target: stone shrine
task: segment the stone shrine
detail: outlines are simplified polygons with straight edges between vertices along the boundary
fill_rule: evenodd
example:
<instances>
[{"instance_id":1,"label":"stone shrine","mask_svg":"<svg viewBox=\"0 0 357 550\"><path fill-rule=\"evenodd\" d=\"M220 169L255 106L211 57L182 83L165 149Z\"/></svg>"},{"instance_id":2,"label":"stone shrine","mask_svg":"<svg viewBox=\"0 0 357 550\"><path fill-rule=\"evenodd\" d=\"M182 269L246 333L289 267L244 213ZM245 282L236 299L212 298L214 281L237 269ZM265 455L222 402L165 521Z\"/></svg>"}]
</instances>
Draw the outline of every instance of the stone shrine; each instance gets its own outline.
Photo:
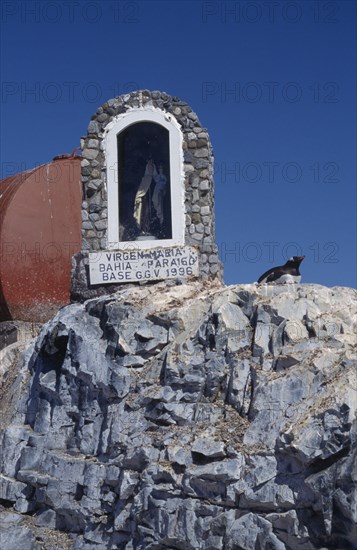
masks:
<instances>
[{"instance_id":1,"label":"stone shrine","mask_svg":"<svg viewBox=\"0 0 357 550\"><path fill-rule=\"evenodd\" d=\"M161 92L142 90L111 99L96 111L88 127L88 135L81 140L82 156L81 172L83 191L82 214L82 250L73 257L71 293L74 300L80 300L112 291L118 284L167 279L185 279L194 278L222 280L222 270L215 241L213 171L213 155L208 133L200 124L197 116L188 105L177 98Z\"/></svg>"}]
</instances>

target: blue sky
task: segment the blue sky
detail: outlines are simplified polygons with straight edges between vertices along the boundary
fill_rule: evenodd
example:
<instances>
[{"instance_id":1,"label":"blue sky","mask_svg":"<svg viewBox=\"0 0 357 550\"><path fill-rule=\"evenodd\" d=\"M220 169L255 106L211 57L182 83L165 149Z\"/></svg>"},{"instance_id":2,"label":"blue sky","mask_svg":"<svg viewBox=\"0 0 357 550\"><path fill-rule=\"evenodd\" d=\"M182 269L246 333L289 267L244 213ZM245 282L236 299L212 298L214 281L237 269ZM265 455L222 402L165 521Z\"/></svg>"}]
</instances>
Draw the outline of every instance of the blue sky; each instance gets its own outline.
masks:
<instances>
[{"instance_id":1,"label":"blue sky","mask_svg":"<svg viewBox=\"0 0 357 550\"><path fill-rule=\"evenodd\" d=\"M262 272L296 254L306 254L301 270L304 282L346 286L356 286L356 1L259 1L160 1L152 0L114 1L3 1L1 7L1 69L2 75L1 126L1 177L47 162L56 155L71 152L85 133L91 116L107 99L135 89L162 90L179 97L192 107L210 134L215 156L216 239L225 268L226 284L254 282Z\"/></svg>"}]
</instances>

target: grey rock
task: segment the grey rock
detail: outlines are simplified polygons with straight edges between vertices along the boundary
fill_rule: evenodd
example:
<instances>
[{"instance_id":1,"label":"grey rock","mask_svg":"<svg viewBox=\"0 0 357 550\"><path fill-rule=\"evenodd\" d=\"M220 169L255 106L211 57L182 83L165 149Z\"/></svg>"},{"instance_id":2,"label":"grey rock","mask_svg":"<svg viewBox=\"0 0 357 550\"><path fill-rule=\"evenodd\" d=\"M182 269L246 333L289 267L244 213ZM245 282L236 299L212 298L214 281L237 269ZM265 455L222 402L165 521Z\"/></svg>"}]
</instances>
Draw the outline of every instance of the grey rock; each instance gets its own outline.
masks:
<instances>
[{"instance_id":1,"label":"grey rock","mask_svg":"<svg viewBox=\"0 0 357 550\"><path fill-rule=\"evenodd\" d=\"M107 121L108 119L108 114L104 113L100 113L102 114L99 114L97 118L98 122L101 122L102 123Z\"/></svg>"},{"instance_id":2,"label":"grey rock","mask_svg":"<svg viewBox=\"0 0 357 550\"><path fill-rule=\"evenodd\" d=\"M93 148L94 149L98 149L99 147L99 140L95 139L89 139L86 145L89 149Z\"/></svg>"},{"instance_id":3,"label":"grey rock","mask_svg":"<svg viewBox=\"0 0 357 550\"><path fill-rule=\"evenodd\" d=\"M98 157L98 150L96 149L91 149L87 148L82 151L82 155L84 159L92 160Z\"/></svg>"},{"instance_id":4,"label":"grey rock","mask_svg":"<svg viewBox=\"0 0 357 550\"><path fill-rule=\"evenodd\" d=\"M89 220L82 223L82 228L86 230L90 230L93 229L93 225Z\"/></svg>"},{"instance_id":5,"label":"grey rock","mask_svg":"<svg viewBox=\"0 0 357 550\"><path fill-rule=\"evenodd\" d=\"M0 514L0 540L1 548L11 550L9 549L26 550L35 550L35 537L33 533L29 528L24 525L20 525L12 523L9 521L4 522L4 521Z\"/></svg>"},{"instance_id":6,"label":"grey rock","mask_svg":"<svg viewBox=\"0 0 357 550\"><path fill-rule=\"evenodd\" d=\"M192 239L195 241L199 241L203 240L203 234L201 233L194 232L192 236Z\"/></svg>"},{"instance_id":7,"label":"grey rock","mask_svg":"<svg viewBox=\"0 0 357 550\"><path fill-rule=\"evenodd\" d=\"M87 189L92 189L90 190L98 191L103 184L102 180L97 178L98 179L91 179L87 186Z\"/></svg>"},{"instance_id":8,"label":"grey rock","mask_svg":"<svg viewBox=\"0 0 357 550\"><path fill-rule=\"evenodd\" d=\"M250 406L252 386L251 385L251 368L248 360L245 359L241 360L237 359L235 355L229 356L228 358L232 366L227 391L227 402L241 414L247 414ZM230 342L230 348L232 345Z\"/></svg>"},{"instance_id":9,"label":"grey rock","mask_svg":"<svg viewBox=\"0 0 357 550\"><path fill-rule=\"evenodd\" d=\"M194 157L199 158L207 158L209 154L209 152L207 148L199 148L201 149L197 149L194 153Z\"/></svg>"},{"instance_id":10,"label":"grey rock","mask_svg":"<svg viewBox=\"0 0 357 550\"><path fill-rule=\"evenodd\" d=\"M105 220L99 220L95 222L94 223L94 224L97 230L103 230L107 228L107 221Z\"/></svg>"},{"instance_id":11,"label":"grey rock","mask_svg":"<svg viewBox=\"0 0 357 550\"><path fill-rule=\"evenodd\" d=\"M208 180L202 180L199 185L200 190L203 191L208 191L210 188L210 184Z\"/></svg>"},{"instance_id":12,"label":"grey rock","mask_svg":"<svg viewBox=\"0 0 357 550\"><path fill-rule=\"evenodd\" d=\"M223 442L219 442L213 441L209 439L203 438L197 438L193 443L191 448L192 452L204 456L204 457L213 459L216 458L222 458L226 456L225 450L225 446Z\"/></svg>"},{"instance_id":13,"label":"grey rock","mask_svg":"<svg viewBox=\"0 0 357 550\"><path fill-rule=\"evenodd\" d=\"M220 287L196 281L179 285L162 282L154 285L132 286L61 309L13 366L16 372L6 394L0 393L1 406L13 402L11 414L2 416L0 467L0 499L8 507L1 514L0 531L4 548L35 548L40 536L52 537L49 548L118 548L137 550L151 548L202 549L275 548L353 548L356 537L356 420L353 291L303 285L267 287L251 285ZM211 243L203 249L207 260L218 252ZM322 317L325 330L318 336L316 330ZM338 330L330 331L329 319Z\"/></svg>"},{"instance_id":14,"label":"grey rock","mask_svg":"<svg viewBox=\"0 0 357 550\"><path fill-rule=\"evenodd\" d=\"M209 161L205 159L199 158L195 158L194 163L194 168L198 170L200 170L204 168L208 168L209 166ZM198 149L197 152L199 151Z\"/></svg>"},{"instance_id":15,"label":"grey rock","mask_svg":"<svg viewBox=\"0 0 357 550\"><path fill-rule=\"evenodd\" d=\"M272 527L270 523L262 517L249 512L235 521L232 526L230 532L230 537L227 541L227 549L231 550L238 548L246 550L250 550L253 548L270 548L276 550L285 550L286 548L282 541L278 539L276 535L272 531Z\"/></svg>"},{"instance_id":16,"label":"grey rock","mask_svg":"<svg viewBox=\"0 0 357 550\"><path fill-rule=\"evenodd\" d=\"M88 133L91 134L97 134L99 131L99 125L93 120L91 120L88 126Z\"/></svg>"}]
</instances>

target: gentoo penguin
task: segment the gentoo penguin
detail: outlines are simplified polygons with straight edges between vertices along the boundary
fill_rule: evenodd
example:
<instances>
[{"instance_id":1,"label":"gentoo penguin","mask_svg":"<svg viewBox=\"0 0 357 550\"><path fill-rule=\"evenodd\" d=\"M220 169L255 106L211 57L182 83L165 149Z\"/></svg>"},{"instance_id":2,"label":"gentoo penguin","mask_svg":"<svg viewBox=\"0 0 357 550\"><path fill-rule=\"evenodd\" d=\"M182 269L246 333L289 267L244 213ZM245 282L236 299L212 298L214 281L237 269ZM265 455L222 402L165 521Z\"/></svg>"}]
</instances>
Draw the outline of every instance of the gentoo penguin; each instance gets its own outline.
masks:
<instances>
[{"instance_id":1,"label":"gentoo penguin","mask_svg":"<svg viewBox=\"0 0 357 550\"><path fill-rule=\"evenodd\" d=\"M265 272L258 280L258 283L300 283L301 279L301 276L299 271L299 267L305 256L293 256L282 266L274 267Z\"/></svg>"}]
</instances>

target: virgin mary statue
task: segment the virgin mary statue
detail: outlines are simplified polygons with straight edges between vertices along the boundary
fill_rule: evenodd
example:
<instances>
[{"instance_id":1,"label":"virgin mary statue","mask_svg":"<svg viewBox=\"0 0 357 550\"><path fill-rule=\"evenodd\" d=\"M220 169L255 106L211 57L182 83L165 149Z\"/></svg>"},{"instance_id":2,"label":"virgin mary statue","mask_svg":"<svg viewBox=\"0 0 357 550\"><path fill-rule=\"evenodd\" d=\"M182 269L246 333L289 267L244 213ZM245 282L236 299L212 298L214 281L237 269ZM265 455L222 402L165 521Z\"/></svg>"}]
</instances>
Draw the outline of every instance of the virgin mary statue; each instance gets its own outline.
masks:
<instances>
[{"instance_id":1,"label":"virgin mary statue","mask_svg":"<svg viewBox=\"0 0 357 550\"><path fill-rule=\"evenodd\" d=\"M144 216L143 207L143 203L152 182L157 176L157 172L156 167L152 159L149 159L147 162L144 175L136 193L134 207L134 212L133 216L136 222L137 226L141 229L143 229Z\"/></svg>"}]
</instances>

